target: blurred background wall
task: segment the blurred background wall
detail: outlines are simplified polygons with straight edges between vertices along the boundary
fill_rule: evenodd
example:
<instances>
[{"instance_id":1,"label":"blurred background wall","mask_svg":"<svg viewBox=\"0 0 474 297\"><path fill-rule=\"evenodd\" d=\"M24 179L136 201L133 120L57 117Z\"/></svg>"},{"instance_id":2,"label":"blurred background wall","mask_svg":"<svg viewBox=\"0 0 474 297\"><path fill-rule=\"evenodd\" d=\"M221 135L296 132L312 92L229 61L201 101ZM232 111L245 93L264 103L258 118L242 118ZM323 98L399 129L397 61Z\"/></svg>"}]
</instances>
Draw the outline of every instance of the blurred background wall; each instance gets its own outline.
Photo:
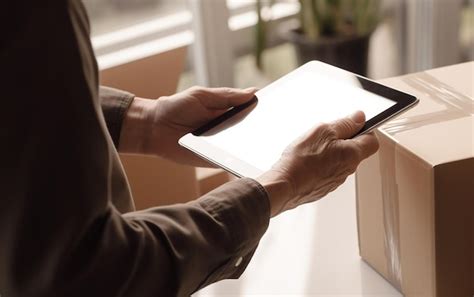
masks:
<instances>
[{"instance_id":1,"label":"blurred background wall","mask_svg":"<svg viewBox=\"0 0 474 297\"><path fill-rule=\"evenodd\" d=\"M121 51L121 57L127 61L134 58L133 49L142 56L150 55L175 47L190 46L180 88L195 84L215 86L221 85L243 87L251 85L262 85L296 67L294 48L280 33L286 22L299 19L300 2L296 0L261 0L263 14L266 18L267 36L266 49L263 55L263 71L254 68L255 28L257 17L255 0L84 0L92 22L92 37L99 60L106 69L111 59L118 63L123 63L120 58L113 59L114 54ZM474 9L473 0L380 0L379 22L370 40L369 71L368 75L374 78L380 78L437 67L473 59ZM372 5L377 1L357 0Z\"/></svg>"},{"instance_id":2,"label":"blurred background wall","mask_svg":"<svg viewBox=\"0 0 474 297\"><path fill-rule=\"evenodd\" d=\"M349 63L364 60L363 55L357 55L358 48L348 48L345 44L359 35L367 38L367 70L364 74L372 78L377 79L468 61L474 59L474 0L222 0L84 0L92 25L92 40L102 74L102 83L130 90L140 96L156 98L193 85L246 87L253 86L262 87L297 67L301 61L300 46L316 47L330 57L343 42L342 55ZM132 184L132 190L140 208L160 204L154 197L164 192L168 195L162 204L190 200L224 182L229 178L225 173L213 170L188 168L157 160L151 161L135 157L123 156L124 164ZM290 30L309 34L288 36ZM317 21L312 14L312 7L317 7ZM260 59L256 60L255 51L261 52ZM309 26L300 27L309 20Z\"/></svg>"}]
</instances>

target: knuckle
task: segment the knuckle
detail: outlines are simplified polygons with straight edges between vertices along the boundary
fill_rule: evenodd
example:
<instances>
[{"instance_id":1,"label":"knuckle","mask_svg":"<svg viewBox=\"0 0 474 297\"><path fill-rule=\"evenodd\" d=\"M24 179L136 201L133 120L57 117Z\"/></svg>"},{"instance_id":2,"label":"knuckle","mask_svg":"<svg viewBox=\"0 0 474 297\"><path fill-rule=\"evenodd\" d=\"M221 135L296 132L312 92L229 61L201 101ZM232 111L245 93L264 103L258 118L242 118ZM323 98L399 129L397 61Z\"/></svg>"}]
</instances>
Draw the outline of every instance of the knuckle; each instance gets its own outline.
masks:
<instances>
[{"instance_id":1,"label":"knuckle","mask_svg":"<svg viewBox=\"0 0 474 297\"><path fill-rule=\"evenodd\" d=\"M355 134L356 130L356 126L355 126L353 121L349 119L345 119L341 121L340 126L340 133L346 135Z\"/></svg>"},{"instance_id":2,"label":"knuckle","mask_svg":"<svg viewBox=\"0 0 474 297\"><path fill-rule=\"evenodd\" d=\"M352 128L352 122L350 120L346 119L343 119L339 121L339 125L341 129L346 130L346 131Z\"/></svg>"},{"instance_id":3,"label":"knuckle","mask_svg":"<svg viewBox=\"0 0 474 297\"><path fill-rule=\"evenodd\" d=\"M193 86L189 88L188 91L191 95L197 96L205 94L207 91L204 87L198 86Z\"/></svg>"},{"instance_id":4,"label":"knuckle","mask_svg":"<svg viewBox=\"0 0 474 297\"><path fill-rule=\"evenodd\" d=\"M219 90L224 94L227 95L231 95L235 93L234 90L234 89L227 87L223 87Z\"/></svg>"},{"instance_id":5,"label":"knuckle","mask_svg":"<svg viewBox=\"0 0 474 297\"><path fill-rule=\"evenodd\" d=\"M208 96L216 93L218 89L214 88L199 86L195 86L193 90L193 94L200 96Z\"/></svg>"},{"instance_id":6,"label":"knuckle","mask_svg":"<svg viewBox=\"0 0 474 297\"><path fill-rule=\"evenodd\" d=\"M161 96L158 98L160 102L167 101L168 101L172 100L173 96L168 96L164 95L166 96Z\"/></svg>"},{"instance_id":7,"label":"knuckle","mask_svg":"<svg viewBox=\"0 0 474 297\"><path fill-rule=\"evenodd\" d=\"M301 137L295 141L297 147L306 147L314 151L322 151L331 141L335 139L335 132L333 128L329 124L325 123L321 123Z\"/></svg>"},{"instance_id":8,"label":"knuckle","mask_svg":"<svg viewBox=\"0 0 474 297\"><path fill-rule=\"evenodd\" d=\"M377 150L380 148L380 144L378 140L378 139L374 133L373 135L371 135L372 144L373 152L379 151Z\"/></svg>"},{"instance_id":9,"label":"knuckle","mask_svg":"<svg viewBox=\"0 0 474 297\"><path fill-rule=\"evenodd\" d=\"M311 139L313 144L317 150L326 149L326 147L330 145L336 138L336 133L333 127L330 125L326 123L322 123L315 128L314 132L310 134Z\"/></svg>"},{"instance_id":10,"label":"knuckle","mask_svg":"<svg viewBox=\"0 0 474 297\"><path fill-rule=\"evenodd\" d=\"M316 129L315 133L319 135L320 138L327 140L335 139L336 132L334 128L334 127L327 123L321 123Z\"/></svg>"},{"instance_id":11,"label":"knuckle","mask_svg":"<svg viewBox=\"0 0 474 297\"><path fill-rule=\"evenodd\" d=\"M327 123L322 123L318 125L317 129L321 131L329 130L330 129L330 125Z\"/></svg>"},{"instance_id":12,"label":"knuckle","mask_svg":"<svg viewBox=\"0 0 474 297\"><path fill-rule=\"evenodd\" d=\"M306 138L298 138L287 146L285 150L285 151L292 152L298 151L304 149L307 145L308 139Z\"/></svg>"},{"instance_id":13,"label":"knuckle","mask_svg":"<svg viewBox=\"0 0 474 297\"><path fill-rule=\"evenodd\" d=\"M361 155L361 160L364 156L366 157L370 155L375 153L379 148L380 145L377 138L374 134L369 134L364 137L363 141L361 140L356 143L360 151Z\"/></svg>"},{"instance_id":14,"label":"knuckle","mask_svg":"<svg viewBox=\"0 0 474 297\"><path fill-rule=\"evenodd\" d=\"M196 92L201 90L204 88L200 86L193 86L189 88L188 87L188 91L192 92Z\"/></svg>"},{"instance_id":15,"label":"knuckle","mask_svg":"<svg viewBox=\"0 0 474 297\"><path fill-rule=\"evenodd\" d=\"M353 147L347 146L337 145L333 145L333 155L335 159L334 173L342 176L346 176L352 173L355 169L358 163L357 158L358 160L358 155L356 151Z\"/></svg>"}]
</instances>

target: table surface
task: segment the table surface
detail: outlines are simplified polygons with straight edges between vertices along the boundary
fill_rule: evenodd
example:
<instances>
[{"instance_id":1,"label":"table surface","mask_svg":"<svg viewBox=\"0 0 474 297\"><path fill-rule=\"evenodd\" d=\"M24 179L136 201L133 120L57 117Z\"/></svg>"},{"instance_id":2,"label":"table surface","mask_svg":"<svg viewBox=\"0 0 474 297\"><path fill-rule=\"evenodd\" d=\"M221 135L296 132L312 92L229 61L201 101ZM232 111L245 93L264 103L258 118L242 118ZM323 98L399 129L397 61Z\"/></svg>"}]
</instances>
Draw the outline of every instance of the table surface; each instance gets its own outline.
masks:
<instances>
[{"instance_id":1,"label":"table surface","mask_svg":"<svg viewBox=\"0 0 474 297\"><path fill-rule=\"evenodd\" d=\"M225 280L209 286L193 295L194 297L211 296L270 296L274 295L287 296L336 296L341 297L345 296L400 297L400 293L360 258L358 248L354 175L350 176L345 183L335 191L316 203L309 204L287 212L271 220L270 225L259 246L252 260L241 278L237 280Z\"/></svg>"}]
</instances>

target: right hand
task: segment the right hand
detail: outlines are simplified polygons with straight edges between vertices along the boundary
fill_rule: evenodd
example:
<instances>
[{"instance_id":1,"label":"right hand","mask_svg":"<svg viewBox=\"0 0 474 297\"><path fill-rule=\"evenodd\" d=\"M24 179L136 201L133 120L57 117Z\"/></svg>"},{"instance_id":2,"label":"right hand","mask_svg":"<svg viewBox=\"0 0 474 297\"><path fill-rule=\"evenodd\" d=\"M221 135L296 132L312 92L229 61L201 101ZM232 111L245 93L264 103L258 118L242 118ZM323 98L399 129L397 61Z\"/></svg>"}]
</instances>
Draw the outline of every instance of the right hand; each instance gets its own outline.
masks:
<instances>
[{"instance_id":1,"label":"right hand","mask_svg":"<svg viewBox=\"0 0 474 297\"><path fill-rule=\"evenodd\" d=\"M341 119L329 124L321 124L288 146L277 163L267 172L256 179L266 190L269 196L272 217L282 212L296 207L302 204L316 201L335 189L344 182L349 175L355 172L360 162L376 152L379 146L376 136L372 133L366 134L350 139L354 135L365 125L365 114L359 111L349 117Z\"/></svg>"}]
</instances>

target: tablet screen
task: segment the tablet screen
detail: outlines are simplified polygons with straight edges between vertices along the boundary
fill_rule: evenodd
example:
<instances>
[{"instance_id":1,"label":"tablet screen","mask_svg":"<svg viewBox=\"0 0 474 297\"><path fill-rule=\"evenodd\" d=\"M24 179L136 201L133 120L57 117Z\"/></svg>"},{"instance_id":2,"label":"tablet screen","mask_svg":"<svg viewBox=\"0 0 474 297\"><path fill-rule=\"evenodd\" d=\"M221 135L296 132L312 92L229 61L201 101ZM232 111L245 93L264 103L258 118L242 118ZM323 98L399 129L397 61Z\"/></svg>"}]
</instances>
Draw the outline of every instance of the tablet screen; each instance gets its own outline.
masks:
<instances>
[{"instance_id":1,"label":"tablet screen","mask_svg":"<svg viewBox=\"0 0 474 297\"><path fill-rule=\"evenodd\" d=\"M330 122L351 114L358 110L364 111L368 121L395 105L396 101L367 90L367 83L376 84L358 76L320 62L310 62L264 88L256 93L258 100L237 113L230 118L199 136L200 140L204 142L229 156L254 167L262 172L268 170L279 158L286 147L293 141L319 123Z\"/></svg>"}]
</instances>

